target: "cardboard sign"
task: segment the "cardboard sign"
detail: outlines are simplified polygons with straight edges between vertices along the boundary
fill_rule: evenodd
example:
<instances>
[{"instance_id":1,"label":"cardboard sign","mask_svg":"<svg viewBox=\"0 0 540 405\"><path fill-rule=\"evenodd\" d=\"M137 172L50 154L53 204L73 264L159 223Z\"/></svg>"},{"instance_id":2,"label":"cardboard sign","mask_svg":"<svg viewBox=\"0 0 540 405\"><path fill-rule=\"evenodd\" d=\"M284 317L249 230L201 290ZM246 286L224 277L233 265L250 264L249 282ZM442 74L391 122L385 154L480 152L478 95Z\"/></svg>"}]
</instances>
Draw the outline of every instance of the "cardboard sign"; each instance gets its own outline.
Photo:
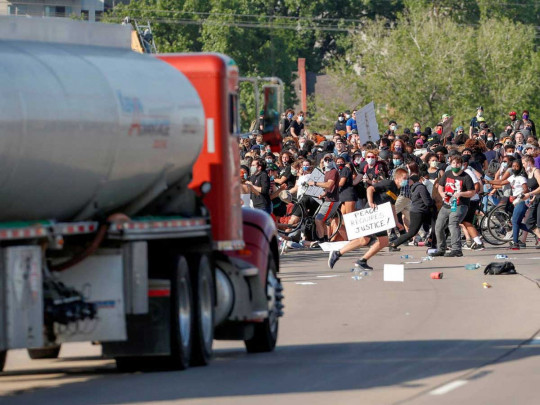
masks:
<instances>
[{"instance_id":1,"label":"cardboard sign","mask_svg":"<svg viewBox=\"0 0 540 405\"><path fill-rule=\"evenodd\" d=\"M363 144L369 141L376 142L380 137L376 117L374 104L375 103L371 102L356 112L356 118L358 134L361 142Z\"/></svg>"},{"instance_id":2,"label":"cardboard sign","mask_svg":"<svg viewBox=\"0 0 540 405\"><path fill-rule=\"evenodd\" d=\"M363 236L372 235L379 232L394 228L396 226L393 212L391 204L389 202L379 205L375 208L368 208L344 215L344 221L349 241Z\"/></svg>"},{"instance_id":3,"label":"cardboard sign","mask_svg":"<svg viewBox=\"0 0 540 405\"><path fill-rule=\"evenodd\" d=\"M315 168L308 179L308 181L311 181L319 183L323 183L324 181L324 174L319 168ZM325 189L324 189L320 187L312 186L308 186L308 187L304 194L314 197L318 197L325 192Z\"/></svg>"}]
</instances>

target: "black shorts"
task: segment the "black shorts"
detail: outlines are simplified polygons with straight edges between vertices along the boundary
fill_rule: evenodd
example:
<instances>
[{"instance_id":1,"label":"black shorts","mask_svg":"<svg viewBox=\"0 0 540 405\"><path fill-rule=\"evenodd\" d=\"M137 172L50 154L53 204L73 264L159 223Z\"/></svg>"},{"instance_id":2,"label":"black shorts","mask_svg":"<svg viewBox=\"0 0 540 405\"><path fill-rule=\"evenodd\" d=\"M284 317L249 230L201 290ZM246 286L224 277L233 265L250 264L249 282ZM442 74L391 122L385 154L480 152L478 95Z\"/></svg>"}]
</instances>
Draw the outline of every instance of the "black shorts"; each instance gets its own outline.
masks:
<instances>
[{"instance_id":1,"label":"black shorts","mask_svg":"<svg viewBox=\"0 0 540 405\"><path fill-rule=\"evenodd\" d=\"M462 222L473 223L474 219L474 216L480 204L480 200L476 200L478 201L470 201L469 204L468 210L466 215Z\"/></svg>"}]
</instances>

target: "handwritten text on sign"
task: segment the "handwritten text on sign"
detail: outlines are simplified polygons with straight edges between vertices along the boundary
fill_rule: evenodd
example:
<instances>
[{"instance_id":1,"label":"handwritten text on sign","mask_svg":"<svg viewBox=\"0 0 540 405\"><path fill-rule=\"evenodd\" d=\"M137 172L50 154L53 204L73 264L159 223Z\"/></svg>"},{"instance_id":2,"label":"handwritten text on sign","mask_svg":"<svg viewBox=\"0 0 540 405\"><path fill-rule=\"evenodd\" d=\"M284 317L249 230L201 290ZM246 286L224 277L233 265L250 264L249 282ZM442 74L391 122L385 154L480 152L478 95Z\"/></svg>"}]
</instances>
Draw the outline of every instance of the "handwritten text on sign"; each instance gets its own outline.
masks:
<instances>
[{"instance_id":1,"label":"handwritten text on sign","mask_svg":"<svg viewBox=\"0 0 540 405\"><path fill-rule=\"evenodd\" d=\"M360 237L374 234L378 232L384 231L395 227L395 221L393 211L390 203L386 203L377 206L375 209L371 208L368 208L344 215L344 221L349 241Z\"/></svg>"}]
</instances>

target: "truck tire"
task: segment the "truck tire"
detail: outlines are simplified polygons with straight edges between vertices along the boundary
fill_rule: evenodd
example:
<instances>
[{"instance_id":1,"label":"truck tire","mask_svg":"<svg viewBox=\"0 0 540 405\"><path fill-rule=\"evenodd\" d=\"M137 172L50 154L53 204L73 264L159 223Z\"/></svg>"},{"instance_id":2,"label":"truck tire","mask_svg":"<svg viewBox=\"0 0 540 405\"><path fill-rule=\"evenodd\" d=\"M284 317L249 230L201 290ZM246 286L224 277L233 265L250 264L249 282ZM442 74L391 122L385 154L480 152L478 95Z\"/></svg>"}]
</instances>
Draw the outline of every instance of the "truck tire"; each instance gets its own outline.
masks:
<instances>
[{"instance_id":1,"label":"truck tire","mask_svg":"<svg viewBox=\"0 0 540 405\"><path fill-rule=\"evenodd\" d=\"M274 350L277 341L280 311L283 307L281 303L282 295L282 289L281 284L276 275L277 272L275 260L271 252L268 259L267 270L266 290L268 302L268 317L261 323L255 325L254 336L250 339L244 341L248 353L270 352Z\"/></svg>"},{"instance_id":2,"label":"truck tire","mask_svg":"<svg viewBox=\"0 0 540 405\"><path fill-rule=\"evenodd\" d=\"M0 371L1 373L4 369L5 364L6 360L7 350L2 350L4 351L0 351Z\"/></svg>"},{"instance_id":3,"label":"truck tire","mask_svg":"<svg viewBox=\"0 0 540 405\"><path fill-rule=\"evenodd\" d=\"M212 269L212 263L207 255L202 255L193 269L192 278L195 283L194 287L195 319L193 331L193 340L192 356L190 364L193 366L203 366L208 364L212 357L213 350L212 348L214 336L215 287L214 275Z\"/></svg>"},{"instance_id":4,"label":"truck tire","mask_svg":"<svg viewBox=\"0 0 540 405\"><path fill-rule=\"evenodd\" d=\"M31 348L27 349L29 357L32 359L54 359L58 358L61 347L61 345L52 346L43 348Z\"/></svg>"},{"instance_id":5,"label":"truck tire","mask_svg":"<svg viewBox=\"0 0 540 405\"><path fill-rule=\"evenodd\" d=\"M188 262L184 256L178 256L173 271L171 278L171 310L170 333L170 349L169 364L171 368L176 369L183 370L189 367L191 358L194 317L192 286Z\"/></svg>"}]
</instances>

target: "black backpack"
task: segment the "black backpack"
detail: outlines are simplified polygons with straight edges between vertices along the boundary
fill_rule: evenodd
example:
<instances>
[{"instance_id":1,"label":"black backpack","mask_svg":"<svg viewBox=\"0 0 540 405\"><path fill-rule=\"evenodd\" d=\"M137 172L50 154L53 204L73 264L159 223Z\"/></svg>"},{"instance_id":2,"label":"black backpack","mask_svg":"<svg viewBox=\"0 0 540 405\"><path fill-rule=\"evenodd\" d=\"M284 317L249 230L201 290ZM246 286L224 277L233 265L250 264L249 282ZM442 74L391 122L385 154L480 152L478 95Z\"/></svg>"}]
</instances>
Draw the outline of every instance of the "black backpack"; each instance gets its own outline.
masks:
<instances>
[{"instance_id":1,"label":"black backpack","mask_svg":"<svg viewBox=\"0 0 540 405\"><path fill-rule=\"evenodd\" d=\"M490 161L487 169L486 172L489 176L493 178L495 174L499 169L501 164L497 159L498 158L495 158Z\"/></svg>"},{"instance_id":2,"label":"black backpack","mask_svg":"<svg viewBox=\"0 0 540 405\"><path fill-rule=\"evenodd\" d=\"M493 262L486 266L486 267L484 271L484 274L496 275L503 274L517 274L515 267L512 262Z\"/></svg>"}]
</instances>

